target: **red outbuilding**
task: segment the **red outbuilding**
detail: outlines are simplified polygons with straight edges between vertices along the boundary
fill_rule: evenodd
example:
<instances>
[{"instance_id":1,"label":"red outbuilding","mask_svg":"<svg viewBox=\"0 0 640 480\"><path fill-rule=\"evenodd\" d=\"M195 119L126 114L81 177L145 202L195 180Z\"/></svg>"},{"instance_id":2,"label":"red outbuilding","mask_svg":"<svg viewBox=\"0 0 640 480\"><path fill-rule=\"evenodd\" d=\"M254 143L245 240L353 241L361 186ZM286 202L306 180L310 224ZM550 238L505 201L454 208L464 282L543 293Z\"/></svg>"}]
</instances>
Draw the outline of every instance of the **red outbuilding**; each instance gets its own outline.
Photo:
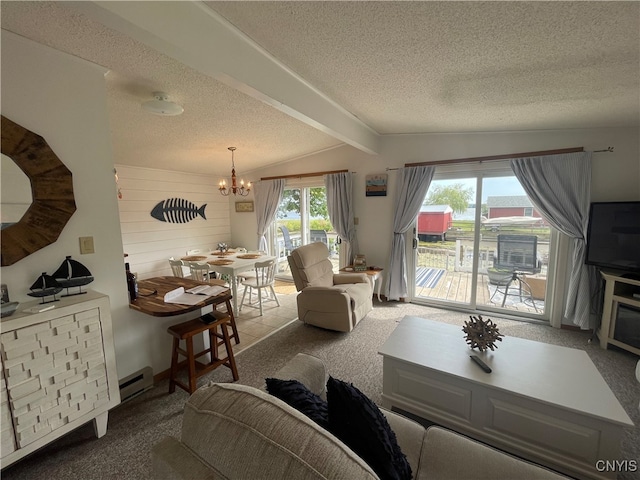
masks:
<instances>
[{"instance_id":1,"label":"red outbuilding","mask_svg":"<svg viewBox=\"0 0 640 480\"><path fill-rule=\"evenodd\" d=\"M425 241L433 240L433 236L444 241L447 230L451 227L452 223L453 211L451 207L447 205L423 205L418 216L418 240Z\"/></svg>"}]
</instances>

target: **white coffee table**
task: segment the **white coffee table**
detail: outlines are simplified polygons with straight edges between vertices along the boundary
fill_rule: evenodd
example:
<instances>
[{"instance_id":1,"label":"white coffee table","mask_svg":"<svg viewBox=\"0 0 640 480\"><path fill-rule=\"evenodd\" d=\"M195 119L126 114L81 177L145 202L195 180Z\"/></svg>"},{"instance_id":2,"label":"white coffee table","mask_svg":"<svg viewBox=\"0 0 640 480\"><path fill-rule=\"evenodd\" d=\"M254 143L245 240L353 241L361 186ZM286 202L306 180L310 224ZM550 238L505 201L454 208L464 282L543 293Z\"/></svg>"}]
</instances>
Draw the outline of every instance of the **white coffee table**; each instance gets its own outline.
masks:
<instances>
[{"instance_id":1,"label":"white coffee table","mask_svg":"<svg viewBox=\"0 0 640 480\"><path fill-rule=\"evenodd\" d=\"M599 460L619 460L621 438L625 427L634 427L632 422L588 356L585 351L511 337L502 338L497 350L482 353L470 350L465 341L461 326L454 326L417 317L406 316L378 351L383 357L383 405L387 408L396 407L542 465L578 478L615 478L616 472L601 472L596 466ZM471 353L478 355L492 368L492 373L486 373L469 359Z\"/></svg>"}]
</instances>

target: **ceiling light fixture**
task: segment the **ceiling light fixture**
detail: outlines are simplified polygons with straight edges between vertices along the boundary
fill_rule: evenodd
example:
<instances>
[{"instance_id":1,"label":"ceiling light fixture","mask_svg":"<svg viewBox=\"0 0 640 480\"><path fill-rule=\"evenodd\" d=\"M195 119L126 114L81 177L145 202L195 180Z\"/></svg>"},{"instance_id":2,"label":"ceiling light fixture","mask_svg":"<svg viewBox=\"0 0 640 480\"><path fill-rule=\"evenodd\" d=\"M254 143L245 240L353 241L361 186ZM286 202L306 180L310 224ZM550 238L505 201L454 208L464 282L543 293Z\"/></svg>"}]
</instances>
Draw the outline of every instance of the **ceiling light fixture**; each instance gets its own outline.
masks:
<instances>
[{"instance_id":1,"label":"ceiling light fixture","mask_svg":"<svg viewBox=\"0 0 640 480\"><path fill-rule=\"evenodd\" d=\"M154 100L149 101L142 103L142 108L154 114L164 116L173 116L182 114L184 110L182 106L168 100L168 95L163 92L153 92Z\"/></svg>"},{"instance_id":2,"label":"ceiling light fixture","mask_svg":"<svg viewBox=\"0 0 640 480\"><path fill-rule=\"evenodd\" d=\"M235 195L246 196L248 195L251 189L251 182L248 183L246 188L242 179L239 187L236 182L236 177L234 159L234 152L236 149L236 147L228 147L232 154L232 166L231 185L229 189L227 189L226 184L226 180L221 180L218 187L220 192L223 196L228 196L231 192Z\"/></svg>"}]
</instances>

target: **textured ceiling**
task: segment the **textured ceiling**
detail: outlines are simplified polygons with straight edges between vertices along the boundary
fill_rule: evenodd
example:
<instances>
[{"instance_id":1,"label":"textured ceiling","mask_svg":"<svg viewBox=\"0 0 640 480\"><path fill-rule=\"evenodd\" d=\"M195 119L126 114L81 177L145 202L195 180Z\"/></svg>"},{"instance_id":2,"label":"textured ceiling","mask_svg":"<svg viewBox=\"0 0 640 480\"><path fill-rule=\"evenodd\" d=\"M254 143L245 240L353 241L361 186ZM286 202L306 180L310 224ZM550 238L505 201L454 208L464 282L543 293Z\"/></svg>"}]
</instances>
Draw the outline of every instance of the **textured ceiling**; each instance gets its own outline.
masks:
<instances>
[{"instance_id":1,"label":"textured ceiling","mask_svg":"<svg viewBox=\"0 0 640 480\"><path fill-rule=\"evenodd\" d=\"M326 111L302 97L294 87L278 96L272 92L266 78L229 44L229 60L211 68L201 67L215 47L211 39L195 37L189 49L176 47L156 35L136 35L129 25L103 24L102 18L82 9L74 2L0 2L1 28L108 68L107 91L115 163L215 174L227 173L230 162L227 146L237 146L236 161L239 173L347 143L359 147L358 136L408 133L493 131L628 126L640 125L640 2L207 2L190 7L202 8L203 28L220 28L220 17L258 45L266 58L280 62L296 82L329 102ZM159 89L186 108L183 116L158 118L143 111L139 105ZM162 9L171 4L180 11L188 2L138 2L146 17L164 21ZM240 69L244 80L232 78Z\"/></svg>"},{"instance_id":2,"label":"textured ceiling","mask_svg":"<svg viewBox=\"0 0 640 480\"><path fill-rule=\"evenodd\" d=\"M639 106L639 3L585 2L206 2L287 65L380 133L406 133L569 128L638 124Z\"/></svg>"}]
</instances>

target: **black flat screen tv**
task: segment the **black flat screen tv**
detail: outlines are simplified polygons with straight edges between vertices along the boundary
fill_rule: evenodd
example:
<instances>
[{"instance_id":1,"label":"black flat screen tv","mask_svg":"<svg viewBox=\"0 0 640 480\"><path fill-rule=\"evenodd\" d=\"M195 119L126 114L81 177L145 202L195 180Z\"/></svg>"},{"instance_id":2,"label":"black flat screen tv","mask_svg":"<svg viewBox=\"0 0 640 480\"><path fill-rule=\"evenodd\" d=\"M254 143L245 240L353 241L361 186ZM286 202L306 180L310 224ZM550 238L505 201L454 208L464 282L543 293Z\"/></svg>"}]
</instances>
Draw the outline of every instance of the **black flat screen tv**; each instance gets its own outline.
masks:
<instances>
[{"instance_id":1,"label":"black flat screen tv","mask_svg":"<svg viewBox=\"0 0 640 480\"><path fill-rule=\"evenodd\" d=\"M636 274L640 274L640 200L630 202L595 202L591 204L587 234L587 247L585 263L604 269L611 269Z\"/></svg>"}]
</instances>

